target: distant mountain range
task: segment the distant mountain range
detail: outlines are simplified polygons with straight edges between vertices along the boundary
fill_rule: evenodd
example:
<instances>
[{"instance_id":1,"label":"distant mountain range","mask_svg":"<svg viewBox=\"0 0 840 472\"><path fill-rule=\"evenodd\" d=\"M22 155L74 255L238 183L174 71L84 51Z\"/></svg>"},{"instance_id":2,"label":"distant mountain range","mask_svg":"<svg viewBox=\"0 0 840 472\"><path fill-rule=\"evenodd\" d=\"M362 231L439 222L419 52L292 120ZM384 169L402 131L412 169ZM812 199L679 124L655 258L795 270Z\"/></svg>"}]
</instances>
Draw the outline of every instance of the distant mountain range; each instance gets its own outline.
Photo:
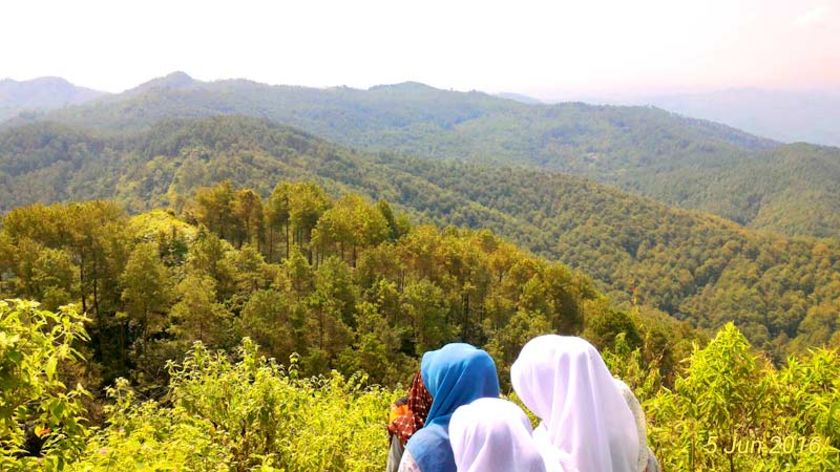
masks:
<instances>
[{"instance_id":1,"label":"distant mountain range","mask_svg":"<svg viewBox=\"0 0 840 472\"><path fill-rule=\"evenodd\" d=\"M10 118L22 111L31 111L55 109L70 105L75 105L84 103L106 95L106 93L74 85L64 79L55 77L43 77L26 81L17 81L9 79L0 80L0 120Z\"/></svg>"},{"instance_id":2,"label":"distant mountain range","mask_svg":"<svg viewBox=\"0 0 840 472\"><path fill-rule=\"evenodd\" d=\"M340 87L322 89L290 86L272 86L245 80L201 82L180 71L146 83L128 91L80 105L74 105L36 115L17 116L1 125L7 128L38 121L54 121L74 127L109 133L123 133L147 129L163 119L234 115L253 116L292 126L345 145L373 152L388 151L421 158L536 168L581 175L671 204L708 211L753 228L769 229L791 235L840 236L840 149L805 145L786 145L713 122L688 118L653 107L596 106L580 103L530 104L477 92L445 91L414 82L378 86L365 90Z\"/></svg>"},{"instance_id":3,"label":"distant mountain range","mask_svg":"<svg viewBox=\"0 0 840 472\"><path fill-rule=\"evenodd\" d=\"M745 88L703 93L661 96L632 100L630 102L651 104L664 109L688 116L720 122L754 134L785 142L806 142L825 145L840 146L840 91L802 91L766 90Z\"/></svg>"}]
</instances>

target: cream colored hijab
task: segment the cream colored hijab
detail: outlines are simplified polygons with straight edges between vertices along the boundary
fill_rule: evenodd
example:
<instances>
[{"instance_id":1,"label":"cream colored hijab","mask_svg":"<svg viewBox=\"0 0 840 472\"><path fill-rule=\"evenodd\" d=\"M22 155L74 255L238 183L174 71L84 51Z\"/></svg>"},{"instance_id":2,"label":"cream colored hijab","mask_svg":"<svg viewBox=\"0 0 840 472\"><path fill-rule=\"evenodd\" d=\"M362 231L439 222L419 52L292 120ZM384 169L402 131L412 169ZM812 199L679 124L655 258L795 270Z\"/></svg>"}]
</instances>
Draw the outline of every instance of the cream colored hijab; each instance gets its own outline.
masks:
<instances>
[{"instance_id":1,"label":"cream colored hijab","mask_svg":"<svg viewBox=\"0 0 840 472\"><path fill-rule=\"evenodd\" d=\"M597 350L585 340L577 337L548 335L535 338L526 344L511 369L512 386L524 404L543 421L534 432L534 436L547 462L570 462L579 472L630 472L636 470L639 451L639 440L635 420L631 411Z\"/></svg>"}]
</instances>

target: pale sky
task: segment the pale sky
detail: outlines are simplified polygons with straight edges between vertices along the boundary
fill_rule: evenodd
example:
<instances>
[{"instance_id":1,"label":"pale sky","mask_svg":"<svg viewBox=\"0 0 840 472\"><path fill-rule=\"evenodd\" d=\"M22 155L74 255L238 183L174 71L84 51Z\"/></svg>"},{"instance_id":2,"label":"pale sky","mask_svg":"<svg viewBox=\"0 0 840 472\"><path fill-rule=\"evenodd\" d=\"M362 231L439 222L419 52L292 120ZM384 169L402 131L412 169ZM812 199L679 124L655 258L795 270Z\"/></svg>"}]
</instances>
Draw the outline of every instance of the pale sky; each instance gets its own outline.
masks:
<instances>
[{"instance_id":1,"label":"pale sky","mask_svg":"<svg viewBox=\"0 0 840 472\"><path fill-rule=\"evenodd\" d=\"M21 80L42 76L61 76L77 84L115 93L175 70L182 70L199 79L246 78L266 83L317 86L345 85L359 87L412 80L447 89L519 92L545 98L576 94L621 93L656 93L742 87L840 89L840 0L558 0L552 1L364 0L238 1L0 0L0 76Z\"/></svg>"}]
</instances>

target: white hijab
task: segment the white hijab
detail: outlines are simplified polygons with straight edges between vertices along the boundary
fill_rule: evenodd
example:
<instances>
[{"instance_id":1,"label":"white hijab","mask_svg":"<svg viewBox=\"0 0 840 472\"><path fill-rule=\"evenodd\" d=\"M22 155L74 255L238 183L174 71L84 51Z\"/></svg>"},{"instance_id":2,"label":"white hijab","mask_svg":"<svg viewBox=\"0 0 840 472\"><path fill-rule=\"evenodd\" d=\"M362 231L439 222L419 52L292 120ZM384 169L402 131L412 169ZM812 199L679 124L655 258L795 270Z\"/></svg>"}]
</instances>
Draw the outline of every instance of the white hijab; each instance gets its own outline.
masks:
<instances>
[{"instance_id":1,"label":"white hijab","mask_svg":"<svg viewBox=\"0 0 840 472\"><path fill-rule=\"evenodd\" d=\"M582 472L635 472L639 451L639 441L635 420L631 411L597 350L582 338L551 335L536 337L526 344L511 369L512 386L524 404L543 421L534 432L534 436L548 464L566 456L575 468Z\"/></svg>"},{"instance_id":2,"label":"white hijab","mask_svg":"<svg viewBox=\"0 0 840 472\"><path fill-rule=\"evenodd\" d=\"M546 472L544 461L531 435L532 431L530 421L522 410L516 405L508 401L497 398L481 398L458 408L452 416L449 426L449 436L458 472Z\"/></svg>"}]
</instances>

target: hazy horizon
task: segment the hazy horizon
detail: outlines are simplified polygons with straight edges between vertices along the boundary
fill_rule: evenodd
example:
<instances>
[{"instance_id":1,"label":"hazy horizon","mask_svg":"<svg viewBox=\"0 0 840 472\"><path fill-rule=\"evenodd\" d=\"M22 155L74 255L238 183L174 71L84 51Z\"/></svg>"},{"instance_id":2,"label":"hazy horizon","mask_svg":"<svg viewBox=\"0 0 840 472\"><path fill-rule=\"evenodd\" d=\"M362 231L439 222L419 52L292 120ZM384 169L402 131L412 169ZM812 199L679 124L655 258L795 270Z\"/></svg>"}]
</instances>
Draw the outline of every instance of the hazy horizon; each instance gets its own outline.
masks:
<instances>
[{"instance_id":1,"label":"hazy horizon","mask_svg":"<svg viewBox=\"0 0 840 472\"><path fill-rule=\"evenodd\" d=\"M0 31L0 44L6 44L0 75L21 81L46 76L62 77L79 86L115 93L180 69L203 82L240 77L264 83L324 87L344 85L363 89L374 85L414 81L444 89L518 93L546 100L591 96L696 93L744 87L775 90L840 90L840 4L823 0L801 1L715 0L693 4L661 0L647 0L634 3L599 0L592 2L519 2L515 8L500 2L432 2L401 4L371 0L353 3L319 1L285 5L254 2L150 2L128 7L105 1L60 2L37 0L3 2L0 14L13 20Z\"/></svg>"},{"instance_id":2,"label":"hazy horizon","mask_svg":"<svg viewBox=\"0 0 840 472\"><path fill-rule=\"evenodd\" d=\"M634 102L642 99L668 97L674 95L700 95L720 93L749 91L777 93L825 93L835 95L840 95L840 87L806 88L766 88L751 86L715 87L691 89L677 89L630 91L614 91L608 90L589 92L570 93L566 95L557 95L541 96L518 90L503 90L491 91L474 88L457 89L453 87L440 86L426 83L418 80L408 80L397 82L374 83L368 86L350 86L345 84L317 85L290 83L271 83L258 81L248 77L222 77L211 79L204 79L196 76L187 71L178 69L158 76L151 76L125 89L114 92L94 88L86 84L71 81L65 77L49 75L21 78L0 76L0 81L9 80L20 83L44 79L59 79L66 80L76 87L88 88L97 91L112 94L117 94L130 90L153 80L163 78L176 73L184 73L196 81L205 82L211 82L231 80L248 80L272 86L294 86L325 89L339 87L348 87L363 90L379 86L392 85L409 82L418 83L443 90L454 90L463 92L476 91L494 95L504 95L509 94L520 95L524 98L533 98L542 100L549 103L566 99L589 99L606 103L619 103Z\"/></svg>"}]
</instances>

